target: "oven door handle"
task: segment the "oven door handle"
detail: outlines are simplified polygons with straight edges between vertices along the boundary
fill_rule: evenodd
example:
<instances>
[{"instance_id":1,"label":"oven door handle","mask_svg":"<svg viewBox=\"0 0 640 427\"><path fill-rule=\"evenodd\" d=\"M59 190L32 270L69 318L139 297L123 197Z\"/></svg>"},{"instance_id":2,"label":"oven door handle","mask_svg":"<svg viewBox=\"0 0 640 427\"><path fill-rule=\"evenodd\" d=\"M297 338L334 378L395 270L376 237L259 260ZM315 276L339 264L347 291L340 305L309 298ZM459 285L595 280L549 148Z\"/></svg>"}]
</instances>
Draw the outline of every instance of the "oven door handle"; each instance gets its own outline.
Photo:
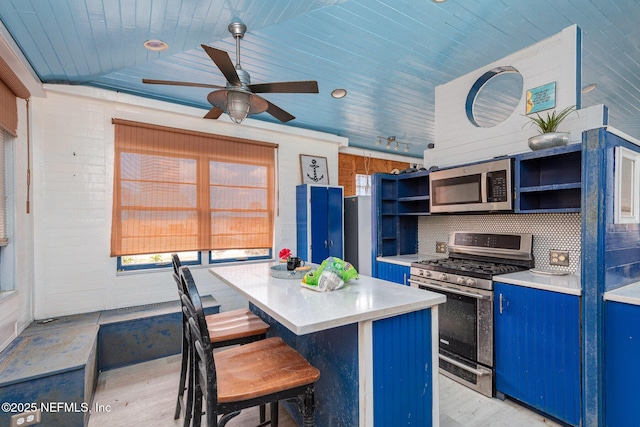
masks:
<instances>
[{"instance_id":1,"label":"oven door handle","mask_svg":"<svg viewBox=\"0 0 640 427\"><path fill-rule=\"evenodd\" d=\"M455 360L446 356L439 354L439 358L451 364L464 370L472 373L478 376L483 376L492 374L491 373L491 372L487 370L483 370L475 369Z\"/></svg>"},{"instance_id":2,"label":"oven door handle","mask_svg":"<svg viewBox=\"0 0 640 427\"><path fill-rule=\"evenodd\" d=\"M421 286L429 288L435 291L449 292L451 293L469 297L474 298L480 300L491 299L491 296L482 295L469 292L462 291L457 289L428 284L410 279L409 282L411 284L415 284L420 287Z\"/></svg>"}]
</instances>

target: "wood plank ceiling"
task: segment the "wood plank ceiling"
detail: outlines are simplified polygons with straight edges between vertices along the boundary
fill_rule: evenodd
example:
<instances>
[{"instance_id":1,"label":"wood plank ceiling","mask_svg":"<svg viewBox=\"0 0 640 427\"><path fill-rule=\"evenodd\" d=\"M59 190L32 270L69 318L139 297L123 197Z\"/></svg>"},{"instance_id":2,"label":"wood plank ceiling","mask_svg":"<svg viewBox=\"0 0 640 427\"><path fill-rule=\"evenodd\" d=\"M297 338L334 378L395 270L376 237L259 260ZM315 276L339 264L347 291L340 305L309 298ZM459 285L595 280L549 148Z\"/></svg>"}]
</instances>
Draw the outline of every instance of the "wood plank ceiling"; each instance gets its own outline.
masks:
<instances>
[{"instance_id":1,"label":"wood plank ceiling","mask_svg":"<svg viewBox=\"0 0 640 427\"><path fill-rule=\"evenodd\" d=\"M206 97L212 89L141 84L141 78L188 81L225 86L224 77L199 45L205 44L227 51L235 63L235 42L226 28L231 21L241 20L249 29L241 43L241 63L254 83L300 80L318 80L320 94L268 94L263 97L297 117L286 125L328 132L349 138L350 146L386 151L386 144L376 145L377 136L397 136L399 153L421 158L425 147L434 140L434 88L554 34L576 23L583 31L583 85L595 83L598 88L583 96L582 107L603 103L610 108L610 124L640 139L640 25L640 2L633 0L449 0L441 4L426 0L60 0L3 0L0 4L0 19L42 82L94 86L201 108L204 114L210 107ZM160 53L144 50L143 41L156 38L169 44L169 49ZM348 90L346 98L334 99L329 95L335 87ZM251 118L277 123L272 116L262 113Z\"/></svg>"}]
</instances>

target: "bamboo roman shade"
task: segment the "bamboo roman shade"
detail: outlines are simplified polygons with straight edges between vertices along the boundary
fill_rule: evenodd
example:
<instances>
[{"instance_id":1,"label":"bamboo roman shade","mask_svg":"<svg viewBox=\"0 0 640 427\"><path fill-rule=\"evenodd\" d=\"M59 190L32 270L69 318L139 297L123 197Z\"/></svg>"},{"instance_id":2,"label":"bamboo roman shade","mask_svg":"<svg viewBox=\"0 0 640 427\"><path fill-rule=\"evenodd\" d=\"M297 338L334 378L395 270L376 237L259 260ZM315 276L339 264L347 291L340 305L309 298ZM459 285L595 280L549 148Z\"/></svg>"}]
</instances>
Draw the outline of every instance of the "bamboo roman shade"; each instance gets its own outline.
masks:
<instances>
[{"instance_id":1,"label":"bamboo roman shade","mask_svg":"<svg viewBox=\"0 0 640 427\"><path fill-rule=\"evenodd\" d=\"M115 119L115 148L114 189L111 256L206 250L271 248L273 239L275 160L275 144L244 140L123 120Z\"/></svg>"},{"instance_id":2,"label":"bamboo roman shade","mask_svg":"<svg viewBox=\"0 0 640 427\"><path fill-rule=\"evenodd\" d=\"M4 129L12 135L17 137L17 109L16 96L25 99L30 99L30 92L22 83L4 60L0 57L0 127Z\"/></svg>"}]
</instances>

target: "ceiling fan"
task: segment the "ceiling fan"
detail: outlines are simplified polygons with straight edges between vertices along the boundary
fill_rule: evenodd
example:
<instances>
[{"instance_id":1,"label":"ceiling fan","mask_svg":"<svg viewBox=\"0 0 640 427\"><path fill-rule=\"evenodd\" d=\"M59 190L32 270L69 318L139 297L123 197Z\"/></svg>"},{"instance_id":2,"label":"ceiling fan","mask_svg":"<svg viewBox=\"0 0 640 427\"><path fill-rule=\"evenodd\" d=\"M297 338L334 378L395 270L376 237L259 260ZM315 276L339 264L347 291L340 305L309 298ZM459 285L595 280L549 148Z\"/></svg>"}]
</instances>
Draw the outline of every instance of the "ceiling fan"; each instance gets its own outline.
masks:
<instances>
[{"instance_id":1,"label":"ceiling fan","mask_svg":"<svg viewBox=\"0 0 640 427\"><path fill-rule=\"evenodd\" d=\"M236 41L236 65L234 66L227 52L203 44L201 46L220 70L227 80L226 87L209 84L149 79L142 79L143 83L210 88L217 89L208 94L207 99L212 106L210 110L203 118L216 119L225 111L233 121L240 124L248 115L266 112L282 122L286 122L295 118L294 116L256 94L261 93L319 93L317 81L300 81L251 84L249 74L240 67L240 42L246 31L246 26L238 21L229 24L228 29Z\"/></svg>"}]
</instances>

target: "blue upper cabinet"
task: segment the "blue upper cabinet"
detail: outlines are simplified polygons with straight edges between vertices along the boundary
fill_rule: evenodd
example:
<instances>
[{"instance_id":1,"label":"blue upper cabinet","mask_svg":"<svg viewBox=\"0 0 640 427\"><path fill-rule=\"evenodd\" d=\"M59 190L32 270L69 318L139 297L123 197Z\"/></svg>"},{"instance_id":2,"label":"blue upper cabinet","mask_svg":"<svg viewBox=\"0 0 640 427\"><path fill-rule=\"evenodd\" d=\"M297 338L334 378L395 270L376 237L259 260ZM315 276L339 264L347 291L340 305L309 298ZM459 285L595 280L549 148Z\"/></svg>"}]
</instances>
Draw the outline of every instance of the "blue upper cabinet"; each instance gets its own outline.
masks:
<instances>
[{"instance_id":1,"label":"blue upper cabinet","mask_svg":"<svg viewBox=\"0 0 640 427\"><path fill-rule=\"evenodd\" d=\"M319 264L330 256L344 258L344 237L343 215L344 209L343 188L303 184L297 186L296 191L297 250L297 255L306 261Z\"/></svg>"},{"instance_id":2,"label":"blue upper cabinet","mask_svg":"<svg viewBox=\"0 0 640 427\"><path fill-rule=\"evenodd\" d=\"M394 256L417 253L418 245L418 217L422 215L429 215L429 171L424 171L397 175L387 174L374 174L372 189L373 213L372 222L375 232L372 264L374 268L373 275L379 278L376 257Z\"/></svg>"},{"instance_id":3,"label":"blue upper cabinet","mask_svg":"<svg viewBox=\"0 0 640 427\"><path fill-rule=\"evenodd\" d=\"M374 224L374 229L377 230L375 256L391 256L416 253L417 247L417 226L418 216L429 214L429 172L415 172L400 175L382 174L374 174L372 187L374 207L372 220Z\"/></svg>"},{"instance_id":4,"label":"blue upper cabinet","mask_svg":"<svg viewBox=\"0 0 640 427\"><path fill-rule=\"evenodd\" d=\"M581 205L582 144L572 144L567 146L536 151L515 156L515 185L516 195L514 208L516 212L526 213L563 212L580 212Z\"/></svg>"}]
</instances>

